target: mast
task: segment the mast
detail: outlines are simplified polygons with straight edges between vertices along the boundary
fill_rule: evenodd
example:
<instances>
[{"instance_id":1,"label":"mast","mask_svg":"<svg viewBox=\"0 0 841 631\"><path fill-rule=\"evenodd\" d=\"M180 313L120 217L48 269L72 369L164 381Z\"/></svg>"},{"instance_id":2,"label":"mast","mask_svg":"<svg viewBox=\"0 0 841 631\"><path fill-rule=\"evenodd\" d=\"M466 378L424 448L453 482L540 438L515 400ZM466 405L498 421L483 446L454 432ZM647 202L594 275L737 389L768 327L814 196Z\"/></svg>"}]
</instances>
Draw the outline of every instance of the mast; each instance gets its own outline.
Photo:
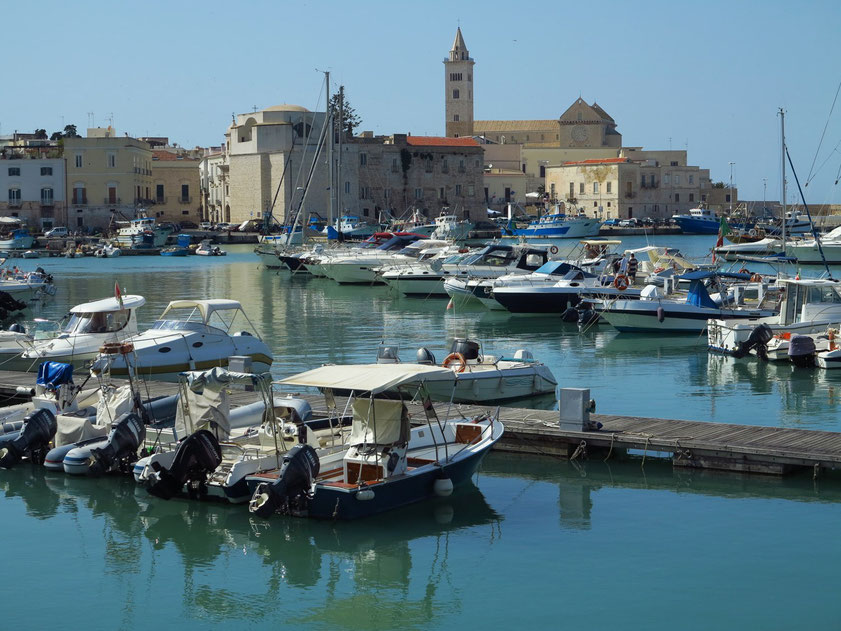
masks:
<instances>
[{"instance_id":1,"label":"mast","mask_svg":"<svg viewBox=\"0 0 841 631\"><path fill-rule=\"evenodd\" d=\"M326 93L326 108L325 112L328 117L328 127L330 131L330 137L328 147L328 188L329 192L328 215L328 225L332 225L334 205L334 158L333 152L334 146L334 123L330 103L330 75L329 71L325 71Z\"/></svg>"},{"instance_id":2,"label":"mast","mask_svg":"<svg viewBox=\"0 0 841 631\"><path fill-rule=\"evenodd\" d=\"M782 230L781 234L784 254L785 254L786 234L786 154L785 131L784 123L785 115L783 108L779 108L779 113L781 120L781 166L782 188Z\"/></svg>"},{"instance_id":3,"label":"mast","mask_svg":"<svg viewBox=\"0 0 841 631\"><path fill-rule=\"evenodd\" d=\"M338 128L339 152L336 177L337 181L337 209L340 216L344 211L343 200L344 186L341 175L342 171L343 153L344 117L344 87L340 85L339 92L339 123Z\"/></svg>"}]
</instances>

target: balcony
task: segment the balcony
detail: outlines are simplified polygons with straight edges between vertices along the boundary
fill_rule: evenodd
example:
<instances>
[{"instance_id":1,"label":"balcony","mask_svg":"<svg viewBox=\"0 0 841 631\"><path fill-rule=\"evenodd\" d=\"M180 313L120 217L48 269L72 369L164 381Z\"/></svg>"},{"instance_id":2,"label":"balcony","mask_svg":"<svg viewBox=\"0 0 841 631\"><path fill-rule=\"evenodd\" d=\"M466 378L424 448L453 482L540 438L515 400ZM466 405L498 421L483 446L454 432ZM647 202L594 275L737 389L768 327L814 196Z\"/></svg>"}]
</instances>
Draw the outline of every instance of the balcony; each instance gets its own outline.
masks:
<instances>
[{"instance_id":1,"label":"balcony","mask_svg":"<svg viewBox=\"0 0 841 631\"><path fill-rule=\"evenodd\" d=\"M166 204L167 202L167 197L163 196L159 196L155 198L154 203L157 204Z\"/></svg>"},{"instance_id":2,"label":"balcony","mask_svg":"<svg viewBox=\"0 0 841 631\"><path fill-rule=\"evenodd\" d=\"M88 201L86 197L82 197L80 198L74 197L72 203L73 205L80 206L86 206L88 205Z\"/></svg>"},{"instance_id":3,"label":"balcony","mask_svg":"<svg viewBox=\"0 0 841 631\"><path fill-rule=\"evenodd\" d=\"M108 197L104 198L103 204L108 205L119 204L121 203L121 199L117 197Z\"/></svg>"},{"instance_id":4,"label":"balcony","mask_svg":"<svg viewBox=\"0 0 841 631\"><path fill-rule=\"evenodd\" d=\"M179 203L184 204L188 204L192 203L192 197L185 197L183 196L178 198Z\"/></svg>"},{"instance_id":5,"label":"balcony","mask_svg":"<svg viewBox=\"0 0 841 631\"><path fill-rule=\"evenodd\" d=\"M40 202L40 207L41 209L52 208L54 207L54 200L52 199L42 199Z\"/></svg>"},{"instance_id":6,"label":"balcony","mask_svg":"<svg viewBox=\"0 0 841 631\"><path fill-rule=\"evenodd\" d=\"M23 205L20 199L10 199L8 203L10 209L11 208L19 208Z\"/></svg>"}]
</instances>

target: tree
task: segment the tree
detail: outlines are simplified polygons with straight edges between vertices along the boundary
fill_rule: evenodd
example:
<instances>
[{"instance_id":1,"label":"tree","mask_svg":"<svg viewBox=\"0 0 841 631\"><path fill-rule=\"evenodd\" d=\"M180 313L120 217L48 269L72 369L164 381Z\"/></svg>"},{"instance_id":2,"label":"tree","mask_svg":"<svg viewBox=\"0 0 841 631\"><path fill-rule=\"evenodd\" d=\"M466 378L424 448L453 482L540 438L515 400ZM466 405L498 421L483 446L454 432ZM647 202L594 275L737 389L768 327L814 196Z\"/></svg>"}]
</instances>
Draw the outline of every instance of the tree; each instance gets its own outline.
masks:
<instances>
[{"instance_id":1,"label":"tree","mask_svg":"<svg viewBox=\"0 0 841 631\"><path fill-rule=\"evenodd\" d=\"M61 131L56 131L52 133L52 135L48 138L52 141L56 141L59 140L64 137Z\"/></svg>"},{"instance_id":2,"label":"tree","mask_svg":"<svg viewBox=\"0 0 841 631\"><path fill-rule=\"evenodd\" d=\"M334 129L343 131L347 137L353 135L354 128L360 126L362 121L358 116L347 100L344 93L344 86L340 86L338 91L330 98L330 113L333 117L334 123Z\"/></svg>"},{"instance_id":3,"label":"tree","mask_svg":"<svg viewBox=\"0 0 841 631\"><path fill-rule=\"evenodd\" d=\"M35 132L35 138L38 139L47 139L48 137L47 133L45 129L36 129Z\"/></svg>"},{"instance_id":4,"label":"tree","mask_svg":"<svg viewBox=\"0 0 841 631\"><path fill-rule=\"evenodd\" d=\"M78 138L80 137L74 124L70 124L65 126L63 134L63 137L68 138Z\"/></svg>"}]
</instances>

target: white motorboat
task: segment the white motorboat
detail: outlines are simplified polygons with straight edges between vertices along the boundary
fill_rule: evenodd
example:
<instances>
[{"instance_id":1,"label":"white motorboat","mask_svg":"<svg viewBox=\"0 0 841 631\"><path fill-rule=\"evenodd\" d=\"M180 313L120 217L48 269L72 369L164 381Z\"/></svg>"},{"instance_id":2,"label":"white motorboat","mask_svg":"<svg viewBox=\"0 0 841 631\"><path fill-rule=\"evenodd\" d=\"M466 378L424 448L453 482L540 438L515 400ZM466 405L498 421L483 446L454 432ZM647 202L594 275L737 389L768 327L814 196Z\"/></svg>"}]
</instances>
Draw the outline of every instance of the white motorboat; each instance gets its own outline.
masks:
<instances>
[{"instance_id":1,"label":"white motorboat","mask_svg":"<svg viewBox=\"0 0 841 631\"><path fill-rule=\"evenodd\" d=\"M841 225L819 238L819 242L813 238L804 239L799 241L786 241L785 252L787 256L796 258L798 264L837 264L841 263Z\"/></svg>"},{"instance_id":2,"label":"white motorboat","mask_svg":"<svg viewBox=\"0 0 841 631\"><path fill-rule=\"evenodd\" d=\"M70 316L60 333L52 339L42 340L29 339L20 343L25 349L18 360L9 360L7 370L34 370L41 362L50 361L66 363L79 367L95 359L103 345L121 342L138 333L136 310L145 304L145 299L138 295L127 295L120 298L112 297L74 306L70 311Z\"/></svg>"},{"instance_id":3,"label":"white motorboat","mask_svg":"<svg viewBox=\"0 0 841 631\"><path fill-rule=\"evenodd\" d=\"M703 333L710 318L738 321L774 316L778 311L777 299L779 293L772 291L765 282L746 282L750 277L743 274L729 274L702 270L685 274L679 278L690 283L689 291L682 297L671 296L653 284L644 287L639 300L620 299L595 301L599 313L611 326L623 332ZM739 285L729 287L722 285L720 280L728 277L744 281ZM719 291L711 296L705 283L718 286Z\"/></svg>"},{"instance_id":4,"label":"white motorboat","mask_svg":"<svg viewBox=\"0 0 841 631\"><path fill-rule=\"evenodd\" d=\"M535 360L528 350L518 349L511 357L499 357L481 354L479 343L465 339L455 339L451 345L450 354L441 362L442 367L452 370L453 381L439 380L427 382L425 388L432 400L447 402L480 403L497 402L543 395L555 392L557 385L555 377L547 366ZM378 350L377 364L401 363L397 348L392 346L381 346ZM416 362L423 365L436 365L435 357L427 348L417 350Z\"/></svg>"},{"instance_id":5,"label":"white motorboat","mask_svg":"<svg viewBox=\"0 0 841 631\"><path fill-rule=\"evenodd\" d=\"M841 323L841 281L825 279L778 279L778 283L782 288L778 313L767 316L735 321L716 318L709 320L707 329L709 350L737 356L743 356L769 343L776 335L784 339L797 335L821 334L831 327Z\"/></svg>"},{"instance_id":6,"label":"white motorboat","mask_svg":"<svg viewBox=\"0 0 841 631\"><path fill-rule=\"evenodd\" d=\"M714 251L716 255L721 257L729 261L736 260L740 257L747 256L774 256L782 253L783 249L782 239L771 237L767 237L756 241L737 243L716 247Z\"/></svg>"},{"instance_id":7,"label":"white motorboat","mask_svg":"<svg viewBox=\"0 0 841 631\"><path fill-rule=\"evenodd\" d=\"M228 253L216 245L213 245L210 239L206 239L201 241L194 254L202 256L224 256Z\"/></svg>"},{"instance_id":8,"label":"white motorboat","mask_svg":"<svg viewBox=\"0 0 841 631\"><path fill-rule=\"evenodd\" d=\"M121 255L121 249L113 244L107 242L103 242L94 252L94 256L100 258L111 258L116 257Z\"/></svg>"},{"instance_id":9,"label":"white motorboat","mask_svg":"<svg viewBox=\"0 0 841 631\"><path fill-rule=\"evenodd\" d=\"M276 512L294 516L345 520L365 517L433 497L450 495L456 485L467 482L477 469L483 457L503 434L504 428L495 415L486 414L472 418L440 419L428 398L424 397L424 425L412 428L411 416L403 397L411 400L413 393L423 395L425 386L439 379L452 381L452 371L437 367L412 364L326 366L282 380L282 384L317 387L327 391L337 388L353 392L353 420L346 450L321 458L310 445L298 445L285 455L282 466L275 470L249 476L245 479L254 492L248 510L260 517L269 517ZM400 400L375 398L378 393L400 390Z\"/></svg>"},{"instance_id":10,"label":"white motorboat","mask_svg":"<svg viewBox=\"0 0 841 631\"><path fill-rule=\"evenodd\" d=\"M535 271L547 262L549 257L548 248L526 244L512 245L493 243L475 253L464 256L457 255L450 258L383 270L381 274L384 281L399 292L408 296L448 296L443 283L453 277L495 278L519 271L525 274Z\"/></svg>"},{"instance_id":11,"label":"white motorboat","mask_svg":"<svg viewBox=\"0 0 841 631\"><path fill-rule=\"evenodd\" d=\"M299 261L295 261L282 257L281 260L294 271L300 271L294 266L299 263L307 272L316 277L326 277L321 265L322 260L329 258L335 258L358 255L365 250L374 250L384 245L392 239L393 234L388 232L378 232L366 239L360 243L344 244L333 244L328 248L324 248L322 244L317 244L310 252L299 257Z\"/></svg>"},{"instance_id":12,"label":"white motorboat","mask_svg":"<svg viewBox=\"0 0 841 631\"><path fill-rule=\"evenodd\" d=\"M421 239L415 235L396 235L392 240L374 250L365 250L356 254L322 259L321 268L325 275L340 284L362 283L367 284L376 284L385 282L375 271L383 266L402 265L426 260L450 246L449 242L439 240Z\"/></svg>"},{"instance_id":13,"label":"white motorboat","mask_svg":"<svg viewBox=\"0 0 841 631\"><path fill-rule=\"evenodd\" d=\"M54 296L57 290L52 275L45 272L43 268L39 267L33 272L25 272L14 266L0 269L0 292L5 292L15 299L25 302L42 300L50 296Z\"/></svg>"},{"instance_id":14,"label":"white motorboat","mask_svg":"<svg viewBox=\"0 0 841 631\"><path fill-rule=\"evenodd\" d=\"M182 300L170 302L160 317L150 329L125 340L133 349L130 354L114 358L110 368L112 375L123 376L128 374L127 360L136 374L156 380L175 381L180 372L207 369L218 366L226 367L231 356L246 356L251 358L254 373L268 372L273 359L271 350L257 334L238 301L226 299ZM233 332L239 317L252 329Z\"/></svg>"},{"instance_id":15,"label":"white motorboat","mask_svg":"<svg viewBox=\"0 0 841 631\"><path fill-rule=\"evenodd\" d=\"M22 219L17 217L0 217L0 251L11 250L27 250L31 248L35 242L35 238L30 234Z\"/></svg>"}]
</instances>

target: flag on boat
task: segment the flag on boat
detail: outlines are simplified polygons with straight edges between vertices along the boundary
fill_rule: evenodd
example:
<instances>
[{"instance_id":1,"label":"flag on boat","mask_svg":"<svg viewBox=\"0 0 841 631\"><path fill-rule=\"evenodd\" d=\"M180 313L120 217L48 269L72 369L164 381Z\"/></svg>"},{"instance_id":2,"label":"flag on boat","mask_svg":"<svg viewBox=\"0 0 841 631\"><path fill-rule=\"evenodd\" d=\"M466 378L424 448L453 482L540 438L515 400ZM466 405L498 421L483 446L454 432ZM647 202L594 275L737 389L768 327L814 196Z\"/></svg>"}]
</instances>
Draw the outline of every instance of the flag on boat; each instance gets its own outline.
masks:
<instances>
[{"instance_id":1,"label":"flag on boat","mask_svg":"<svg viewBox=\"0 0 841 631\"><path fill-rule=\"evenodd\" d=\"M124 307L121 290L117 281L115 281L115 296L117 299L121 310L125 308Z\"/></svg>"},{"instance_id":2,"label":"flag on boat","mask_svg":"<svg viewBox=\"0 0 841 631\"><path fill-rule=\"evenodd\" d=\"M716 250L723 245L724 238L727 234L731 232L729 226L725 217L720 218L720 223L717 240L715 248L713 251L712 261L714 265L716 261Z\"/></svg>"}]
</instances>

